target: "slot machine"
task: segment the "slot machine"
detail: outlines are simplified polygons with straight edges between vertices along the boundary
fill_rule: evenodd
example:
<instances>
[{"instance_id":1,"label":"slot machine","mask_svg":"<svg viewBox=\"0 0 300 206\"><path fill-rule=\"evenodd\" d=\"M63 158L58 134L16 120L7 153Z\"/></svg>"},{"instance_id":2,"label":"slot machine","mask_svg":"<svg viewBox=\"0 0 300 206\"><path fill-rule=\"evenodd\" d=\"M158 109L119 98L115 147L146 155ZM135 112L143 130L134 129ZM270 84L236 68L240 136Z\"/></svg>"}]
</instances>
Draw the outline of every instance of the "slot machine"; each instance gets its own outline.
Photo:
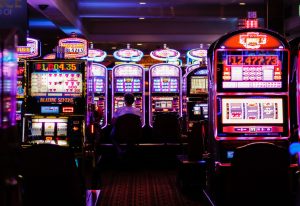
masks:
<instances>
[{"instance_id":1,"label":"slot machine","mask_svg":"<svg viewBox=\"0 0 300 206\"><path fill-rule=\"evenodd\" d=\"M25 114L27 133L23 132L23 141L32 144L47 143L51 143L70 147L75 150L81 150L83 142L85 141L86 103L86 76L87 64L85 60L73 60L28 60L26 63L28 77L27 80L27 96L25 99Z\"/></svg>"},{"instance_id":2,"label":"slot machine","mask_svg":"<svg viewBox=\"0 0 300 206\"><path fill-rule=\"evenodd\" d=\"M153 127L153 123L155 116L161 113L175 113L178 117L182 117L182 103L181 99L182 91L182 79L181 68L175 65L166 63L160 63L151 66L149 70L149 123L150 127Z\"/></svg>"},{"instance_id":3,"label":"slot machine","mask_svg":"<svg viewBox=\"0 0 300 206\"><path fill-rule=\"evenodd\" d=\"M290 137L289 123L290 119L289 76L289 66L290 56L289 46L286 40L282 36L272 31L258 28L256 29L245 29L232 32L225 35L216 41L209 50L209 71L208 75L209 79L209 134L209 151L212 158L208 180L208 184L212 185L214 175L217 174L226 178L226 173L230 168L235 148L254 142L270 142L288 149ZM225 188L221 185L219 185L219 191Z\"/></svg>"},{"instance_id":4,"label":"slot machine","mask_svg":"<svg viewBox=\"0 0 300 206\"><path fill-rule=\"evenodd\" d=\"M18 128L18 132L21 140L22 133L24 129L23 121L24 113L24 99L26 95L26 64L26 60L31 59L37 58L40 56L41 52L41 43L39 40L27 37L27 39L26 37L27 42L26 46L17 46L18 61L17 76L17 95L16 104L17 102L16 111L16 119Z\"/></svg>"},{"instance_id":5,"label":"slot machine","mask_svg":"<svg viewBox=\"0 0 300 206\"><path fill-rule=\"evenodd\" d=\"M114 66L112 70L112 117L117 108L125 106L124 99L124 94L128 92L133 93L135 98L134 107L139 108L142 114L142 126L145 127L145 96L144 75L144 71L143 67L137 64L125 63Z\"/></svg>"},{"instance_id":6,"label":"slot machine","mask_svg":"<svg viewBox=\"0 0 300 206\"><path fill-rule=\"evenodd\" d=\"M206 65L201 65L197 64L189 66L186 70L187 72L183 77L183 114L185 118L187 131L189 132L193 126L194 123L203 120L208 120L208 81L207 74L208 70Z\"/></svg>"},{"instance_id":7,"label":"slot machine","mask_svg":"<svg viewBox=\"0 0 300 206\"><path fill-rule=\"evenodd\" d=\"M96 107L95 109L99 111L100 110L102 111L103 115L102 119L100 121L100 127L103 128L107 125L107 90L108 92L107 83L107 77L108 79L107 72L107 68L101 64L97 63L91 63L89 75L88 80L88 84L87 88L88 98L91 98L90 103L94 105Z\"/></svg>"}]
</instances>

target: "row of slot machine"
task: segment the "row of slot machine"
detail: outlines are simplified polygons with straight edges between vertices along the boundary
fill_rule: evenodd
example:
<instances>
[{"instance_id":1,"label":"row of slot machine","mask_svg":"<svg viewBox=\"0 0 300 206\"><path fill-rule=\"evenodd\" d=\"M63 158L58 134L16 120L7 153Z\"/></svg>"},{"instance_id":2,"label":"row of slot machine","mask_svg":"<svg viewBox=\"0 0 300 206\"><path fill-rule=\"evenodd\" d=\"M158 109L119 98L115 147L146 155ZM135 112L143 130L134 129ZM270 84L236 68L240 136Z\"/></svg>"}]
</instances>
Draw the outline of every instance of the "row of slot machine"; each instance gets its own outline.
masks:
<instances>
[{"instance_id":1,"label":"row of slot machine","mask_svg":"<svg viewBox=\"0 0 300 206\"><path fill-rule=\"evenodd\" d=\"M143 126L152 126L156 115L163 113L172 113L180 117L184 114L189 119L187 127L191 127L192 122L208 118L207 95L207 66L197 64L188 68L186 75L182 78L182 69L174 64L162 63L155 64L148 69L148 78L145 77L146 70L141 65L134 63L124 63L114 66L111 70L111 80L109 84L109 71L103 64L80 59L33 60L27 59L19 62L17 88L17 120L19 125L22 142L37 143L54 143L80 149L83 142L91 137L86 136L95 128L89 126L93 120L93 110L102 111L103 115L99 127L104 128L109 124L114 112L119 107L124 106L123 94L130 92L134 94L135 98L134 106L141 110ZM182 92L183 87L189 91ZM186 101L182 101L182 95Z\"/></svg>"}]
</instances>

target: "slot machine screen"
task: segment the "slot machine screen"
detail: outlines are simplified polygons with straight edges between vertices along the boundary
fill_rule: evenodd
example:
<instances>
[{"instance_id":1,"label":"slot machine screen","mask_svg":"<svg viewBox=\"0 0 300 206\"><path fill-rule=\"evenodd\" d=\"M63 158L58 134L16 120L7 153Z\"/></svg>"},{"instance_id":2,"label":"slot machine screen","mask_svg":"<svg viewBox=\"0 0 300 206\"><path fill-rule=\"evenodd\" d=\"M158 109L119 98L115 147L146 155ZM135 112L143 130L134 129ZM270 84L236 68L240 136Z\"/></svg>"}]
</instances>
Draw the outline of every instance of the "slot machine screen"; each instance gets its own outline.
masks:
<instances>
[{"instance_id":1,"label":"slot machine screen","mask_svg":"<svg viewBox=\"0 0 300 206\"><path fill-rule=\"evenodd\" d=\"M171 109L173 108L172 101L159 101L155 102L155 109Z\"/></svg>"},{"instance_id":2,"label":"slot machine screen","mask_svg":"<svg viewBox=\"0 0 300 206\"><path fill-rule=\"evenodd\" d=\"M221 50L223 51L217 51L217 55L218 63L217 68L221 68L217 70L217 88L218 92L233 91L255 91L259 90L280 91L287 91L287 78L285 78L288 74L287 75L288 61L288 51L259 50L251 51Z\"/></svg>"},{"instance_id":3,"label":"slot machine screen","mask_svg":"<svg viewBox=\"0 0 300 206\"><path fill-rule=\"evenodd\" d=\"M207 93L208 91L208 81L207 77L203 76L193 76L191 77L190 94L200 94Z\"/></svg>"},{"instance_id":4,"label":"slot machine screen","mask_svg":"<svg viewBox=\"0 0 300 206\"><path fill-rule=\"evenodd\" d=\"M104 93L105 91L104 80L103 78L95 77L94 78L94 92L99 93Z\"/></svg>"},{"instance_id":5,"label":"slot machine screen","mask_svg":"<svg viewBox=\"0 0 300 206\"><path fill-rule=\"evenodd\" d=\"M208 106L207 104L199 103L193 103L188 105L189 109L189 119L192 120L198 120L203 118L206 119L208 118Z\"/></svg>"},{"instance_id":6,"label":"slot machine screen","mask_svg":"<svg viewBox=\"0 0 300 206\"><path fill-rule=\"evenodd\" d=\"M152 92L155 93L178 93L179 91L179 79L176 77L153 77L152 82Z\"/></svg>"},{"instance_id":7,"label":"slot machine screen","mask_svg":"<svg viewBox=\"0 0 300 206\"><path fill-rule=\"evenodd\" d=\"M284 113L284 105L286 105L286 97L269 97L265 98L259 97L252 97L237 98L233 98L229 97L223 98L219 101L221 106L218 109L219 118L218 119L218 130L221 134L228 133L244 133L244 135L252 135L256 136L264 134L268 134L279 135L287 133L288 127L287 114Z\"/></svg>"},{"instance_id":8,"label":"slot machine screen","mask_svg":"<svg viewBox=\"0 0 300 206\"><path fill-rule=\"evenodd\" d=\"M115 92L118 93L124 93L128 92L137 93L142 93L142 80L141 78L133 77L118 77L116 78L115 79Z\"/></svg>"},{"instance_id":9,"label":"slot machine screen","mask_svg":"<svg viewBox=\"0 0 300 206\"><path fill-rule=\"evenodd\" d=\"M53 62L49 63L50 62L45 62L41 63L34 63L31 68L32 72L30 75L31 85L30 95L34 97L35 96L62 96L83 97L83 76L81 71L81 65L77 63L67 62L56 62L58 63Z\"/></svg>"}]
</instances>

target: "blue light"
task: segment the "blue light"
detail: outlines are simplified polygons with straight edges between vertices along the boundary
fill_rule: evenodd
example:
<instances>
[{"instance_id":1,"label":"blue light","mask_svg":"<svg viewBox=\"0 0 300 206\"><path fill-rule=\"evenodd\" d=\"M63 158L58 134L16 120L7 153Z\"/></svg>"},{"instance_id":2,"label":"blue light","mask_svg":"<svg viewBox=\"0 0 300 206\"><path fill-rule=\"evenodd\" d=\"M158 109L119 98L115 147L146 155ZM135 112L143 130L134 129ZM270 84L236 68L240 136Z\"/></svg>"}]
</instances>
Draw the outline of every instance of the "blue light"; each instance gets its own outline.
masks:
<instances>
[{"instance_id":1,"label":"blue light","mask_svg":"<svg viewBox=\"0 0 300 206\"><path fill-rule=\"evenodd\" d=\"M292 143L289 147L289 151L291 155L294 155L300 152L300 143Z\"/></svg>"},{"instance_id":2,"label":"blue light","mask_svg":"<svg viewBox=\"0 0 300 206\"><path fill-rule=\"evenodd\" d=\"M30 19L29 22L29 27L33 27L48 28L56 27L56 25L52 22L47 19Z\"/></svg>"},{"instance_id":3,"label":"blue light","mask_svg":"<svg viewBox=\"0 0 300 206\"><path fill-rule=\"evenodd\" d=\"M74 33L78 34L82 35L81 29L80 31L78 28L72 27L60 27L60 28L65 34L69 34L69 36L72 32L76 32Z\"/></svg>"}]
</instances>

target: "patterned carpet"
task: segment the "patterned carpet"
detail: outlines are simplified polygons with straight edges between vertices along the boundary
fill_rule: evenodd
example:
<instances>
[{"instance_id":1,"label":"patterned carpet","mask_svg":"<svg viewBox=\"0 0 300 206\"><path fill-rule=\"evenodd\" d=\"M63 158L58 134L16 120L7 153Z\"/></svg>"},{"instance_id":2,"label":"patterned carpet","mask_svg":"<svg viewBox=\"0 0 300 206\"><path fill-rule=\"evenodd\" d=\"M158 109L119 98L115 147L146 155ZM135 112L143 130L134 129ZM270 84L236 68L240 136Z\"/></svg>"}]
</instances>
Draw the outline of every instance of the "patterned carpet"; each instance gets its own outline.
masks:
<instances>
[{"instance_id":1,"label":"patterned carpet","mask_svg":"<svg viewBox=\"0 0 300 206\"><path fill-rule=\"evenodd\" d=\"M176 183L176 169L151 169L139 168L137 169L120 169L103 171L101 175L102 183L102 192L98 206L208 206L201 197L201 190L192 199L190 195L184 195Z\"/></svg>"}]
</instances>

